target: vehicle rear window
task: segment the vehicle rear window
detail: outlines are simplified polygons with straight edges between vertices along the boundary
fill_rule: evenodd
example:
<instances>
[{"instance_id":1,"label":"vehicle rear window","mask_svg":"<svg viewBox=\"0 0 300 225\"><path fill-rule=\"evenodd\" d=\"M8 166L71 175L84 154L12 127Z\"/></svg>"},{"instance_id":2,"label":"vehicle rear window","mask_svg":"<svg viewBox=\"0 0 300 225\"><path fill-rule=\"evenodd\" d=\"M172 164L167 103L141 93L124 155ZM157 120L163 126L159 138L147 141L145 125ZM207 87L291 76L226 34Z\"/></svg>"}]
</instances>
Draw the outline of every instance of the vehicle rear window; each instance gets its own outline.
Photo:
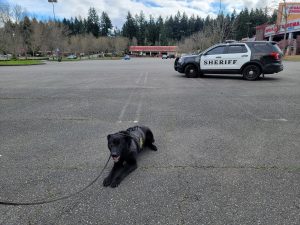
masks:
<instances>
[{"instance_id":1,"label":"vehicle rear window","mask_svg":"<svg viewBox=\"0 0 300 225\"><path fill-rule=\"evenodd\" d=\"M247 48L243 45L230 45L228 49L228 52L226 53L230 54L241 53L245 53L247 52Z\"/></svg>"},{"instance_id":2,"label":"vehicle rear window","mask_svg":"<svg viewBox=\"0 0 300 225\"><path fill-rule=\"evenodd\" d=\"M272 50L270 46L266 43L254 43L252 46L252 50L256 53L267 53L272 52Z\"/></svg>"},{"instance_id":3,"label":"vehicle rear window","mask_svg":"<svg viewBox=\"0 0 300 225\"><path fill-rule=\"evenodd\" d=\"M274 51L278 52L278 53L282 54L282 51L276 43L272 43Z\"/></svg>"}]
</instances>

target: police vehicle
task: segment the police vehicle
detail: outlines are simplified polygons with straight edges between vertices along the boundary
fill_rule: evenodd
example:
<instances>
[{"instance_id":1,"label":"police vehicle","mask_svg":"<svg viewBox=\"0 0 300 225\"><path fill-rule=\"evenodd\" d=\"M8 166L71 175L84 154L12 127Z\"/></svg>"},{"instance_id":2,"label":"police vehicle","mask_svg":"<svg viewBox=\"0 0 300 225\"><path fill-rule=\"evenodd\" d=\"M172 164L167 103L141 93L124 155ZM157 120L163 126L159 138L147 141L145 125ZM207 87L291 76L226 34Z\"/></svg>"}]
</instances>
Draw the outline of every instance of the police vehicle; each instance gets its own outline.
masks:
<instances>
[{"instance_id":1,"label":"police vehicle","mask_svg":"<svg viewBox=\"0 0 300 225\"><path fill-rule=\"evenodd\" d=\"M185 73L186 77L192 78L200 76L204 74L240 74L247 80L256 80L260 75L277 73L283 70L282 59L282 52L275 42L262 41L242 42L232 42L231 42L214 45L201 53L196 55L187 55L176 59L174 65L175 70L181 73Z\"/></svg>"}]
</instances>

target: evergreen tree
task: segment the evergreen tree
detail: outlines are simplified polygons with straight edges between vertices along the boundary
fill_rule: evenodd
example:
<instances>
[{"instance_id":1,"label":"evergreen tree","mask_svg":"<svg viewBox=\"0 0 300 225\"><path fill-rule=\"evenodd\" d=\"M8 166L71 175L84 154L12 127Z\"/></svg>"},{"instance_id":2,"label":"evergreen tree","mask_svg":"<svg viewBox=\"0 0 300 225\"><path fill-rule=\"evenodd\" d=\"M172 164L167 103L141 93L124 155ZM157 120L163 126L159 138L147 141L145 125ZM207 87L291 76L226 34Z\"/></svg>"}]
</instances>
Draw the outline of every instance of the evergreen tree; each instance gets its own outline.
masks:
<instances>
[{"instance_id":1,"label":"evergreen tree","mask_svg":"<svg viewBox=\"0 0 300 225\"><path fill-rule=\"evenodd\" d=\"M273 24L274 22L275 24L277 20L277 16L278 10L274 10L271 16L268 21L268 23Z\"/></svg>"},{"instance_id":2,"label":"evergreen tree","mask_svg":"<svg viewBox=\"0 0 300 225\"><path fill-rule=\"evenodd\" d=\"M156 23L159 30L158 39L158 45L167 45L167 39L166 28L162 17L160 16L159 16Z\"/></svg>"},{"instance_id":3,"label":"evergreen tree","mask_svg":"<svg viewBox=\"0 0 300 225\"><path fill-rule=\"evenodd\" d=\"M104 36L109 36L110 32L110 31L113 27L110 19L107 13L106 12L102 12L101 18L100 21L100 27L101 35Z\"/></svg>"},{"instance_id":4,"label":"evergreen tree","mask_svg":"<svg viewBox=\"0 0 300 225\"><path fill-rule=\"evenodd\" d=\"M241 11L239 15L237 17L235 27L236 32L236 36L237 40L241 40L241 39L246 37L248 36L248 32L250 29L251 24L249 16L249 12L247 8L245 8L245 9Z\"/></svg>"},{"instance_id":5,"label":"evergreen tree","mask_svg":"<svg viewBox=\"0 0 300 225\"><path fill-rule=\"evenodd\" d=\"M181 19L181 13L178 11L176 15L174 17L174 22L172 28L172 34L174 40L175 38L178 42L181 38L181 35L182 37L184 31L182 30L181 29L181 23L180 25Z\"/></svg>"},{"instance_id":6,"label":"evergreen tree","mask_svg":"<svg viewBox=\"0 0 300 225\"><path fill-rule=\"evenodd\" d=\"M74 22L74 33L77 35L85 33L84 25L82 20L79 16L79 18L75 17Z\"/></svg>"},{"instance_id":7,"label":"evergreen tree","mask_svg":"<svg viewBox=\"0 0 300 225\"><path fill-rule=\"evenodd\" d=\"M188 27L189 23L188 20L189 20L187 15L184 13L183 12L180 22L180 39L186 36L189 36L193 33L189 32L189 25Z\"/></svg>"},{"instance_id":8,"label":"evergreen tree","mask_svg":"<svg viewBox=\"0 0 300 225\"><path fill-rule=\"evenodd\" d=\"M204 24L204 20L202 19L198 16L197 16L194 26L194 28L193 33L198 32L203 30Z\"/></svg>"},{"instance_id":9,"label":"evergreen tree","mask_svg":"<svg viewBox=\"0 0 300 225\"><path fill-rule=\"evenodd\" d=\"M122 29L122 33L124 37L128 37L131 41L132 40L134 36L135 38L137 35L137 25L135 20L132 16L130 12L128 12L126 19L126 21L123 26Z\"/></svg>"},{"instance_id":10,"label":"evergreen tree","mask_svg":"<svg viewBox=\"0 0 300 225\"><path fill-rule=\"evenodd\" d=\"M137 36L138 44L141 45L145 45L146 41L146 34L147 22L144 14L142 10L139 15L136 15L137 31Z\"/></svg>"},{"instance_id":11,"label":"evergreen tree","mask_svg":"<svg viewBox=\"0 0 300 225\"><path fill-rule=\"evenodd\" d=\"M150 45L155 45L156 41L158 41L159 31L158 27L157 27L154 19L152 15L150 15L149 20L149 22L147 24L147 30L146 34L147 40Z\"/></svg>"},{"instance_id":12,"label":"evergreen tree","mask_svg":"<svg viewBox=\"0 0 300 225\"><path fill-rule=\"evenodd\" d=\"M89 10L88 15L86 27L87 29L87 33L92 33L95 37L99 37L100 31L99 21L99 17L97 13L95 8L91 7Z\"/></svg>"},{"instance_id":13,"label":"evergreen tree","mask_svg":"<svg viewBox=\"0 0 300 225\"><path fill-rule=\"evenodd\" d=\"M174 39L173 30L174 24L174 20L172 14L170 17L166 19L165 23L165 27L166 35L167 39Z\"/></svg>"}]
</instances>

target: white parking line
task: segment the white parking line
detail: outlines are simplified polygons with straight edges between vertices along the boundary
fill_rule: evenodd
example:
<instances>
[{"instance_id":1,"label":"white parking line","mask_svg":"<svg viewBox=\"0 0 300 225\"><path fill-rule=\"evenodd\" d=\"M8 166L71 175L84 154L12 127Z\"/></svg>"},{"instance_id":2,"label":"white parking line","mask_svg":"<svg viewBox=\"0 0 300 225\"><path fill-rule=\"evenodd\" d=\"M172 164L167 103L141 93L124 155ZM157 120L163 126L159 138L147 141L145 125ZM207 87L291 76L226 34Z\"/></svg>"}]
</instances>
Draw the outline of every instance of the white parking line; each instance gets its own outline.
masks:
<instances>
[{"instance_id":1,"label":"white parking line","mask_svg":"<svg viewBox=\"0 0 300 225\"><path fill-rule=\"evenodd\" d=\"M136 113L136 120L135 118L134 123L138 123L139 121L140 116L143 103L143 98L144 100L145 93L144 88L140 94L140 97ZM143 87L145 87L147 82L149 73L147 72L145 75L144 80Z\"/></svg>"},{"instance_id":2,"label":"white parking line","mask_svg":"<svg viewBox=\"0 0 300 225\"><path fill-rule=\"evenodd\" d=\"M275 119L269 119L261 118L262 121L268 121L266 122L273 121L277 121L284 122L288 122L288 120L283 118Z\"/></svg>"},{"instance_id":3,"label":"white parking line","mask_svg":"<svg viewBox=\"0 0 300 225\"><path fill-rule=\"evenodd\" d=\"M121 111L120 115L119 115L117 123L122 123L122 120L126 111L126 110L130 103L133 96L136 92L136 88L134 88L131 92L126 102ZM143 73L141 73L139 77L136 81L136 82L134 83L139 84L141 79L143 75Z\"/></svg>"}]
</instances>

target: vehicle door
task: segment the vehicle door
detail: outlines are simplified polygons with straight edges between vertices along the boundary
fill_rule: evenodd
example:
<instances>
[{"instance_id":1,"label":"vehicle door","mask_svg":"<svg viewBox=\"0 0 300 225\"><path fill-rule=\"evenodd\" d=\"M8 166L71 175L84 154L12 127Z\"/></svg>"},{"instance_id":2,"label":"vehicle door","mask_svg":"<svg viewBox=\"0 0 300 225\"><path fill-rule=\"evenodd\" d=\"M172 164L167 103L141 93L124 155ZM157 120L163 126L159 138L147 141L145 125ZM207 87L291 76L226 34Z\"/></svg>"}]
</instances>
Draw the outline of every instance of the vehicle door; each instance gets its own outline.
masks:
<instances>
[{"instance_id":1,"label":"vehicle door","mask_svg":"<svg viewBox=\"0 0 300 225\"><path fill-rule=\"evenodd\" d=\"M219 45L209 49L205 52L203 54L201 57L200 62L200 66L201 70L207 71L212 70L217 70L222 69L222 65L219 64L219 60L222 59L223 54L224 54L226 49L226 45Z\"/></svg>"},{"instance_id":2,"label":"vehicle door","mask_svg":"<svg viewBox=\"0 0 300 225\"><path fill-rule=\"evenodd\" d=\"M222 68L230 70L239 70L245 63L250 61L251 56L251 52L248 46L244 44L240 43L242 44L234 44L228 45L227 50L226 48L225 54L222 55L222 60L219 61L220 66L222 63Z\"/></svg>"}]
</instances>

